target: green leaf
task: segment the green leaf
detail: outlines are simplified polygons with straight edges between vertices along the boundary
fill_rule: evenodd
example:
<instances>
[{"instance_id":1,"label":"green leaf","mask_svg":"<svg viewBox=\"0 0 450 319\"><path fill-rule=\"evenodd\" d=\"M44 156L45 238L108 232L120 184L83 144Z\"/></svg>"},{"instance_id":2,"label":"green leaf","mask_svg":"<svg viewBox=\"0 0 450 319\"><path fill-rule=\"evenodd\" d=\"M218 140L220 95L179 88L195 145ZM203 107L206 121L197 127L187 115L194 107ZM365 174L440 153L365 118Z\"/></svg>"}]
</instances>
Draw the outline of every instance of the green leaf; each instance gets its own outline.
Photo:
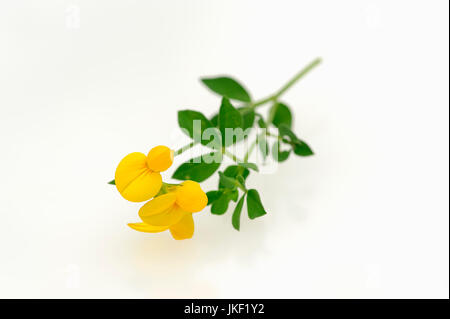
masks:
<instances>
[{"instance_id":1,"label":"green leaf","mask_svg":"<svg viewBox=\"0 0 450 319\"><path fill-rule=\"evenodd\" d=\"M240 219L241 213L243 206L245 198L245 193L241 198L236 206L232 216L232 224L235 229L239 231L240 229Z\"/></svg>"},{"instance_id":2,"label":"green leaf","mask_svg":"<svg viewBox=\"0 0 450 319\"><path fill-rule=\"evenodd\" d=\"M236 178L236 179L245 189L245 181L246 181L242 175L238 175Z\"/></svg>"},{"instance_id":3,"label":"green leaf","mask_svg":"<svg viewBox=\"0 0 450 319\"><path fill-rule=\"evenodd\" d=\"M214 125L212 126L218 127L218 124L219 114L217 113L211 117L210 122Z\"/></svg>"},{"instance_id":4,"label":"green leaf","mask_svg":"<svg viewBox=\"0 0 450 319\"><path fill-rule=\"evenodd\" d=\"M211 197L211 203L208 202L208 205L212 204L211 211L213 214L220 215L224 214L228 210L229 202L232 201L237 202L239 197L239 191L236 189L222 189L224 190L212 191L207 193L208 198Z\"/></svg>"},{"instance_id":5,"label":"green leaf","mask_svg":"<svg viewBox=\"0 0 450 319\"><path fill-rule=\"evenodd\" d=\"M231 165L227 167L224 172L224 175L235 179L239 176L241 176L245 179L249 176L250 172L248 169L243 166L233 165Z\"/></svg>"},{"instance_id":6,"label":"green leaf","mask_svg":"<svg viewBox=\"0 0 450 319\"><path fill-rule=\"evenodd\" d=\"M233 144L237 141L236 136L230 136L229 134L234 132L230 129L242 128L243 124L243 120L241 114L230 102L227 98L223 98L222 101L219 113L219 120L218 118L219 127L222 137L222 146L228 146Z\"/></svg>"},{"instance_id":7,"label":"green leaf","mask_svg":"<svg viewBox=\"0 0 450 319\"><path fill-rule=\"evenodd\" d=\"M236 109L241 113L243 121L242 128L245 130L249 128L253 127L253 126L255 119L255 114L254 110L247 107L240 107Z\"/></svg>"},{"instance_id":8,"label":"green leaf","mask_svg":"<svg viewBox=\"0 0 450 319\"><path fill-rule=\"evenodd\" d=\"M209 160L206 160L205 155L200 156L192 159L180 165L174 173L172 178L179 180L192 180L197 182L201 182L205 180L211 176L219 167L221 163L220 161L211 161L211 159L216 158L216 156L220 157L222 155L218 152L213 152L207 155Z\"/></svg>"},{"instance_id":9,"label":"green leaf","mask_svg":"<svg viewBox=\"0 0 450 319\"><path fill-rule=\"evenodd\" d=\"M278 127L283 124L287 126L289 129L292 125L292 114L288 106L282 103L276 103L271 107L270 112L269 118L273 120L270 122L272 122L274 126Z\"/></svg>"},{"instance_id":10,"label":"green leaf","mask_svg":"<svg viewBox=\"0 0 450 319\"><path fill-rule=\"evenodd\" d=\"M288 137L289 140L291 144L294 144L300 142L300 141L293 131L286 125L284 124L280 124L278 128L279 134L282 137Z\"/></svg>"},{"instance_id":11,"label":"green leaf","mask_svg":"<svg viewBox=\"0 0 450 319\"><path fill-rule=\"evenodd\" d=\"M237 135L236 137L236 141L234 142L238 142L245 139L249 137L252 128L255 120L255 113L253 110L246 107L241 107L236 109L241 113L242 119L242 126L243 134L241 135Z\"/></svg>"},{"instance_id":12,"label":"green leaf","mask_svg":"<svg viewBox=\"0 0 450 319\"><path fill-rule=\"evenodd\" d=\"M247 203L248 215L250 219L254 219L258 217L262 216L266 214L266 212L261 202L259 194L256 189L252 189L248 191L247 196Z\"/></svg>"},{"instance_id":13,"label":"green leaf","mask_svg":"<svg viewBox=\"0 0 450 319\"><path fill-rule=\"evenodd\" d=\"M272 149L272 156L274 159L275 160L279 162L283 162L288 159L289 155L290 155L290 151L281 151L279 141L277 141L273 144Z\"/></svg>"},{"instance_id":14,"label":"green leaf","mask_svg":"<svg viewBox=\"0 0 450 319\"><path fill-rule=\"evenodd\" d=\"M214 202L221 196L221 192L219 191L210 191L206 193L206 194L208 198L208 204L206 205L210 205Z\"/></svg>"},{"instance_id":15,"label":"green leaf","mask_svg":"<svg viewBox=\"0 0 450 319\"><path fill-rule=\"evenodd\" d=\"M257 172L259 172L259 170L258 166L254 163L249 162L245 162L243 163L239 163L238 165L246 168L251 169Z\"/></svg>"},{"instance_id":16,"label":"green leaf","mask_svg":"<svg viewBox=\"0 0 450 319\"><path fill-rule=\"evenodd\" d=\"M190 110L183 110L178 112L178 121L180 128L190 136L194 141L199 142L204 145L213 146L220 148L220 143L217 141L220 140L219 132L210 136L204 137L203 134L206 129L214 128L214 125L201 113L196 111ZM197 120L199 122L193 122Z\"/></svg>"},{"instance_id":17,"label":"green leaf","mask_svg":"<svg viewBox=\"0 0 450 319\"><path fill-rule=\"evenodd\" d=\"M259 118L257 124L258 122L258 126L261 128L267 128L267 126L263 118Z\"/></svg>"},{"instance_id":18,"label":"green leaf","mask_svg":"<svg viewBox=\"0 0 450 319\"><path fill-rule=\"evenodd\" d=\"M213 78L202 78L201 80L208 88L214 92L227 98L244 102L250 102L251 99L249 94L244 87L235 80L229 77L215 77Z\"/></svg>"},{"instance_id":19,"label":"green leaf","mask_svg":"<svg viewBox=\"0 0 450 319\"><path fill-rule=\"evenodd\" d=\"M243 124L242 126L243 130L253 127L254 122L256 113L252 110L246 107L240 107L236 109L241 113L241 115L243 120ZM217 114L215 114L211 117L210 122L216 127L218 127L219 123L218 122L219 116L218 112Z\"/></svg>"},{"instance_id":20,"label":"green leaf","mask_svg":"<svg viewBox=\"0 0 450 319\"><path fill-rule=\"evenodd\" d=\"M288 139L288 143L292 145L295 154L299 156L310 156L315 154L307 143L299 139L286 125L283 124L279 126L279 132L280 136L289 138Z\"/></svg>"},{"instance_id":21,"label":"green leaf","mask_svg":"<svg viewBox=\"0 0 450 319\"><path fill-rule=\"evenodd\" d=\"M108 184L112 185L116 185L115 182L115 180L110 180L112 181L108 182Z\"/></svg>"},{"instance_id":22,"label":"green leaf","mask_svg":"<svg viewBox=\"0 0 450 319\"><path fill-rule=\"evenodd\" d=\"M230 189L235 189L237 186L237 180L231 177L226 176L224 173L220 172L219 173L219 184L224 187Z\"/></svg>"},{"instance_id":23,"label":"green leaf","mask_svg":"<svg viewBox=\"0 0 450 319\"><path fill-rule=\"evenodd\" d=\"M217 215L222 215L227 211L230 200L229 196L226 194L222 194L212 205L211 209L211 213Z\"/></svg>"},{"instance_id":24,"label":"green leaf","mask_svg":"<svg viewBox=\"0 0 450 319\"><path fill-rule=\"evenodd\" d=\"M263 159L266 159L270 152L269 145L266 138L264 137L258 137L257 141L259 149L263 157Z\"/></svg>"},{"instance_id":25,"label":"green leaf","mask_svg":"<svg viewBox=\"0 0 450 319\"><path fill-rule=\"evenodd\" d=\"M294 153L299 156L310 156L314 155L314 153L308 144L307 144L303 141L300 140L300 143L296 143L296 144L294 147Z\"/></svg>"},{"instance_id":26,"label":"green leaf","mask_svg":"<svg viewBox=\"0 0 450 319\"><path fill-rule=\"evenodd\" d=\"M229 197L232 201L236 202L238 200L239 192L236 188L235 190L234 190L229 193Z\"/></svg>"}]
</instances>

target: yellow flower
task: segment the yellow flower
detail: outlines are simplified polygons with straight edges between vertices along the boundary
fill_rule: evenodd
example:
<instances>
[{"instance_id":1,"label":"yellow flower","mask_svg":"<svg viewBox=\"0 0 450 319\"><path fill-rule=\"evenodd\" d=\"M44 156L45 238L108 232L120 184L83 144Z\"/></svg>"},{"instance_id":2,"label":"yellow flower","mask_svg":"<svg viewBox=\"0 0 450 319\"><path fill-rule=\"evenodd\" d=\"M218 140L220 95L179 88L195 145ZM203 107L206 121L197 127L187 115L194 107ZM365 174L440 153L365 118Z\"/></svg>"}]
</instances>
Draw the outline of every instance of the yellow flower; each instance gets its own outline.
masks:
<instances>
[{"instance_id":1,"label":"yellow flower","mask_svg":"<svg viewBox=\"0 0 450 319\"><path fill-rule=\"evenodd\" d=\"M118 190L123 197L128 200L134 202L140 202L145 201L155 196L159 191L162 185L162 180L160 172L167 170L172 164L174 154L172 150L165 146L156 146L150 150L147 156L142 153L136 152L128 155L122 159L117 168L115 174L115 183Z\"/></svg>"},{"instance_id":2,"label":"yellow flower","mask_svg":"<svg viewBox=\"0 0 450 319\"><path fill-rule=\"evenodd\" d=\"M178 240L192 238L194 231L194 223L192 213L198 212L202 210L206 207L208 200L206 195L201 188L199 184L193 181L186 181L176 187L168 193L157 197L145 204L139 211L139 215L143 222L141 223L133 223L127 224L132 228L138 231L152 233L162 232L169 229L174 239Z\"/></svg>"}]
</instances>

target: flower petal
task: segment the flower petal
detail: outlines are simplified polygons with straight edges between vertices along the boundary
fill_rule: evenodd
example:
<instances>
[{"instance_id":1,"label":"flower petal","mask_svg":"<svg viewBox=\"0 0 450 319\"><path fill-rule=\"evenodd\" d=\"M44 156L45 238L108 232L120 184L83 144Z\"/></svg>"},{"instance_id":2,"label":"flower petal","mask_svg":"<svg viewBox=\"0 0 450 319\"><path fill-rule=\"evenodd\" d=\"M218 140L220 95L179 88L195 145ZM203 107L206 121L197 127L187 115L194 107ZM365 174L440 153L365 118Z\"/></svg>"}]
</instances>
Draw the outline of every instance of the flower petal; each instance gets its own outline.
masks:
<instances>
[{"instance_id":1,"label":"flower petal","mask_svg":"<svg viewBox=\"0 0 450 319\"><path fill-rule=\"evenodd\" d=\"M184 210L191 213L196 212L203 210L206 206L208 202L207 195L203 191L198 183L193 181L184 181L181 185L176 191L177 195L177 204Z\"/></svg>"},{"instance_id":2,"label":"flower petal","mask_svg":"<svg viewBox=\"0 0 450 319\"><path fill-rule=\"evenodd\" d=\"M187 239L191 238L193 236L194 232L194 223L193 219L192 214L185 214L183 218L176 224L170 227L170 231L174 239L178 240Z\"/></svg>"},{"instance_id":3,"label":"flower petal","mask_svg":"<svg viewBox=\"0 0 450 319\"><path fill-rule=\"evenodd\" d=\"M150 150L147 156L147 164L150 169L157 172L165 171L172 165L174 156L174 152L166 146L156 146Z\"/></svg>"},{"instance_id":4,"label":"flower petal","mask_svg":"<svg viewBox=\"0 0 450 319\"><path fill-rule=\"evenodd\" d=\"M115 174L115 180L116 186L121 195L126 199L133 202L140 202L145 201L155 196L159 191L162 185L162 180L161 175L148 169L146 162L147 158L144 154L137 152L128 155L122 159L117 168Z\"/></svg>"},{"instance_id":5,"label":"flower petal","mask_svg":"<svg viewBox=\"0 0 450 319\"><path fill-rule=\"evenodd\" d=\"M169 210L175 205L176 197L175 193L168 193L157 197L148 202L139 209L139 215L142 219L153 215L157 215L163 213L168 210Z\"/></svg>"},{"instance_id":6,"label":"flower petal","mask_svg":"<svg viewBox=\"0 0 450 319\"><path fill-rule=\"evenodd\" d=\"M129 223L128 226L137 231L151 233L156 233L164 231L168 229L168 227L164 226L155 226L149 225L145 223Z\"/></svg>"},{"instance_id":7,"label":"flower petal","mask_svg":"<svg viewBox=\"0 0 450 319\"><path fill-rule=\"evenodd\" d=\"M169 227L179 222L184 216L187 213L178 206L174 205L160 214L156 214L144 216L140 216L143 221L148 224L154 226L165 226Z\"/></svg>"}]
</instances>

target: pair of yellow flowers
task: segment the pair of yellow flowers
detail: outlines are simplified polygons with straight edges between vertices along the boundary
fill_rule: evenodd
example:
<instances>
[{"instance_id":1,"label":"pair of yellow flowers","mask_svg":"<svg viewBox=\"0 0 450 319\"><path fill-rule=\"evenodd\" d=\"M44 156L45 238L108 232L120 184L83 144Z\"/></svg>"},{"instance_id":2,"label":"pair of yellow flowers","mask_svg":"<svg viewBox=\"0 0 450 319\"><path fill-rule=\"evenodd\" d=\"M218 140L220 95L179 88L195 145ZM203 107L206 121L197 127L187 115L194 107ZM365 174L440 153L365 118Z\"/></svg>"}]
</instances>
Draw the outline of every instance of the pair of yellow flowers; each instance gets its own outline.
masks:
<instances>
[{"instance_id":1,"label":"pair of yellow flowers","mask_svg":"<svg viewBox=\"0 0 450 319\"><path fill-rule=\"evenodd\" d=\"M170 185L164 188L160 172L167 170L173 164L174 152L166 146L156 146L146 155L138 152L132 153L122 159L115 172L115 183L118 190L125 199L134 202L142 202L154 198L139 209L139 213L142 223L132 223L127 225L138 231L152 233L162 232L169 229L174 239L178 240L192 238L194 231L194 224L192 213L198 212L204 209L208 203L208 199L198 183L193 181L186 181L178 185Z\"/></svg>"}]
</instances>

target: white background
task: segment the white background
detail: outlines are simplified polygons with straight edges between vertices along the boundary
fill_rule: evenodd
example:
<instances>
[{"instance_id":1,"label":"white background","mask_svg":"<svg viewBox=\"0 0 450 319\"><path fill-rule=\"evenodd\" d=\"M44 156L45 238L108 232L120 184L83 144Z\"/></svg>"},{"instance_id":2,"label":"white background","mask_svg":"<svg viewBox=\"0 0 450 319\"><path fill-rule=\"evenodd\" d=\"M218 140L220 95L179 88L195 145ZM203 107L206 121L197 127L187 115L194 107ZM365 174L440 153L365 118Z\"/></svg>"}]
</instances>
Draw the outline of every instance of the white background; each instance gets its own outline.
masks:
<instances>
[{"instance_id":1,"label":"white background","mask_svg":"<svg viewBox=\"0 0 450 319\"><path fill-rule=\"evenodd\" d=\"M0 297L101 297L150 298L169 297L404 298L428 297L449 298L448 130L449 126L449 31L448 1L208 1L76 1L2 1L0 5L0 174ZM325 62L289 91L283 99L295 110L295 131L313 146L317 156L309 158L292 158L271 175L252 175L247 183L258 188L269 215L251 222L244 214L240 233L231 227L231 214L213 217L207 209L195 216L196 230L193 240L174 241L168 232L156 235L134 232L125 225L136 221L139 205L127 202L106 182L113 178L115 167L123 156L134 151L146 152L159 143L177 148L187 140L175 140L177 130L176 111L190 107L212 115L220 99L203 88L198 78L205 75L230 74L241 80L258 99L274 91L306 64L319 55ZM214 188L217 178L202 184L205 191ZM163 178L168 181L174 168L185 158L180 158Z\"/></svg>"}]
</instances>

